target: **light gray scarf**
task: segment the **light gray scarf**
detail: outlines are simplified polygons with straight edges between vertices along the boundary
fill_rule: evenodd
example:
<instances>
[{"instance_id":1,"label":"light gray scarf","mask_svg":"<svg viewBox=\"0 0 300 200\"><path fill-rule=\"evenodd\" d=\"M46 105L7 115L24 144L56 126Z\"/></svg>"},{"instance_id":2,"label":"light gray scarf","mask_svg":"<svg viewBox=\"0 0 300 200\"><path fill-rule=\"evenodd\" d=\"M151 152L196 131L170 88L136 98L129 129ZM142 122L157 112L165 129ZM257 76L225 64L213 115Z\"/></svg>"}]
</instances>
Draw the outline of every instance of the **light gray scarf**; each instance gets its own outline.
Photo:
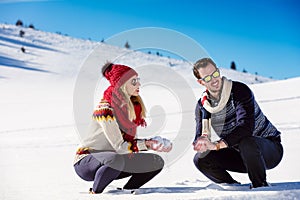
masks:
<instances>
[{"instance_id":1,"label":"light gray scarf","mask_svg":"<svg viewBox=\"0 0 300 200\"><path fill-rule=\"evenodd\" d=\"M226 105L230 97L230 95L232 87L232 81L227 79L226 77L222 77L223 84L219 102L217 106L213 107L211 105L209 101L208 100L208 91L206 91L202 94L201 101L202 104L206 111L210 112L211 113L216 113L222 110ZM211 136L211 120L210 118L208 119L202 119L202 135L207 135L210 140Z\"/></svg>"}]
</instances>

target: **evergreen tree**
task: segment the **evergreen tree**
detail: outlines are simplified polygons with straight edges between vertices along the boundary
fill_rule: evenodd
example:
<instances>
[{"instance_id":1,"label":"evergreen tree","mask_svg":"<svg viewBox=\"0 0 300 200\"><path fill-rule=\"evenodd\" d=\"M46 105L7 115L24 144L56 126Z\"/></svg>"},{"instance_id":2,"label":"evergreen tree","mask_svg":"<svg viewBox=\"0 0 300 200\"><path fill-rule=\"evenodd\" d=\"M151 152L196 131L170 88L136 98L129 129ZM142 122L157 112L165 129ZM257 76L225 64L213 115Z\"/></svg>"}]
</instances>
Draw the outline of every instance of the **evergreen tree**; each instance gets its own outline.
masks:
<instances>
[{"instance_id":1,"label":"evergreen tree","mask_svg":"<svg viewBox=\"0 0 300 200\"><path fill-rule=\"evenodd\" d=\"M124 46L125 48L129 49L130 47L129 43L128 42L127 40Z\"/></svg>"},{"instance_id":2,"label":"evergreen tree","mask_svg":"<svg viewBox=\"0 0 300 200\"><path fill-rule=\"evenodd\" d=\"M232 61L231 64L230 68L233 70L236 70L236 66L234 61Z\"/></svg>"},{"instance_id":3,"label":"evergreen tree","mask_svg":"<svg viewBox=\"0 0 300 200\"><path fill-rule=\"evenodd\" d=\"M23 22L20 20L19 20L16 22L16 26L23 26Z\"/></svg>"},{"instance_id":4,"label":"evergreen tree","mask_svg":"<svg viewBox=\"0 0 300 200\"><path fill-rule=\"evenodd\" d=\"M31 25L30 23L29 28L35 29L34 25L32 23Z\"/></svg>"}]
</instances>

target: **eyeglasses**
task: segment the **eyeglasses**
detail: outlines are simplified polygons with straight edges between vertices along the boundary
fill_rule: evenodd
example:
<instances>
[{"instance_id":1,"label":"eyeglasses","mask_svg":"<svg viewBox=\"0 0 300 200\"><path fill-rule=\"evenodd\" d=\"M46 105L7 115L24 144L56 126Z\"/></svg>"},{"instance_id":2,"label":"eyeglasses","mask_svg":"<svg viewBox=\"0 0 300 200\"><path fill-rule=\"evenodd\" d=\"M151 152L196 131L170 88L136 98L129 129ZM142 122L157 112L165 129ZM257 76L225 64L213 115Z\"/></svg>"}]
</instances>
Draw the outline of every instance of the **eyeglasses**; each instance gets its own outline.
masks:
<instances>
[{"instance_id":1,"label":"eyeglasses","mask_svg":"<svg viewBox=\"0 0 300 200\"><path fill-rule=\"evenodd\" d=\"M213 79L211 78L216 78L220 77L220 74L219 69L217 69L210 75L208 75L201 79L199 80L202 80L207 83L211 81Z\"/></svg>"},{"instance_id":2,"label":"eyeglasses","mask_svg":"<svg viewBox=\"0 0 300 200\"><path fill-rule=\"evenodd\" d=\"M131 84L134 86L136 86L139 81L140 83L140 78L138 77L136 78L135 78L131 80Z\"/></svg>"}]
</instances>

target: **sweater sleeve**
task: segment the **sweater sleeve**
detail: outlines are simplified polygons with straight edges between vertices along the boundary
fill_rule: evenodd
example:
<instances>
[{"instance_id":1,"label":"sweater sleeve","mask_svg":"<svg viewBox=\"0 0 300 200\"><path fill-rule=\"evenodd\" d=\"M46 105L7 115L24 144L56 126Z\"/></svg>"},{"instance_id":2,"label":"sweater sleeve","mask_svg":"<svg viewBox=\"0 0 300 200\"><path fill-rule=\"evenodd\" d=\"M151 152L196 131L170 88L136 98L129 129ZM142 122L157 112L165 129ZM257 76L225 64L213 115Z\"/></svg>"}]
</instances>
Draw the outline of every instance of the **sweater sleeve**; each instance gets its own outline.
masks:
<instances>
[{"instance_id":1,"label":"sweater sleeve","mask_svg":"<svg viewBox=\"0 0 300 200\"><path fill-rule=\"evenodd\" d=\"M233 96L233 100L236 108L236 123L235 127L230 134L227 135L223 138L225 141L229 146L233 146L239 143L242 138L250 136L253 134L255 124L254 103L254 96L252 92L248 86L242 83L235 82L232 89Z\"/></svg>"},{"instance_id":2,"label":"sweater sleeve","mask_svg":"<svg viewBox=\"0 0 300 200\"><path fill-rule=\"evenodd\" d=\"M116 152L121 153L129 153L136 152L144 150L148 150L145 144L145 140L141 139L136 139L135 138L133 142L124 141L122 134L119 128L119 126L113 114L113 110L109 104L107 103L100 103L95 110L93 114L93 119L97 121L102 128L103 128L106 139L107 139Z\"/></svg>"}]
</instances>

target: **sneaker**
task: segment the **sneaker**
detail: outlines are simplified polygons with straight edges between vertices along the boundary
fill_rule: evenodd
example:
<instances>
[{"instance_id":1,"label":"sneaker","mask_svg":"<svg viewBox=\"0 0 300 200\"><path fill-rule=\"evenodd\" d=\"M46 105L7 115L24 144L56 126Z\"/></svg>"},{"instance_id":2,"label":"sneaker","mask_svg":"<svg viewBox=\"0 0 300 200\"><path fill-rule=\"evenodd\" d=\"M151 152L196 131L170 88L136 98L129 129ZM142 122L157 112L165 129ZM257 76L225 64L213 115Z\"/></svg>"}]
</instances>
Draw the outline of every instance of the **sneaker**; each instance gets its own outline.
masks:
<instances>
[{"instance_id":1,"label":"sneaker","mask_svg":"<svg viewBox=\"0 0 300 200\"><path fill-rule=\"evenodd\" d=\"M117 190L119 190L125 193L126 194L134 194L134 195L138 194L138 189L126 189L118 187Z\"/></svg>"},{"instance_id":2,"label":"sneaker","mask_svg":"<svg viewBox=\"0 0 300 200\"><path fill-rule=\"evenodd\" d=\"M265 181L261 184L262 185L256 186L254 188L253 184L250 184L250 189L262 187L270 187L271 185L271 184Z\"/></svg>"},{"instance_id":3,"label":"sneaker","mask_svg":"<svg viewBox=\"0 0 300 200\"><path fill-rule=\"evenodd\" d=\"M96 194L91 187L90 189L89 187L89 194Z\"/></svg>"}]
</instances>

